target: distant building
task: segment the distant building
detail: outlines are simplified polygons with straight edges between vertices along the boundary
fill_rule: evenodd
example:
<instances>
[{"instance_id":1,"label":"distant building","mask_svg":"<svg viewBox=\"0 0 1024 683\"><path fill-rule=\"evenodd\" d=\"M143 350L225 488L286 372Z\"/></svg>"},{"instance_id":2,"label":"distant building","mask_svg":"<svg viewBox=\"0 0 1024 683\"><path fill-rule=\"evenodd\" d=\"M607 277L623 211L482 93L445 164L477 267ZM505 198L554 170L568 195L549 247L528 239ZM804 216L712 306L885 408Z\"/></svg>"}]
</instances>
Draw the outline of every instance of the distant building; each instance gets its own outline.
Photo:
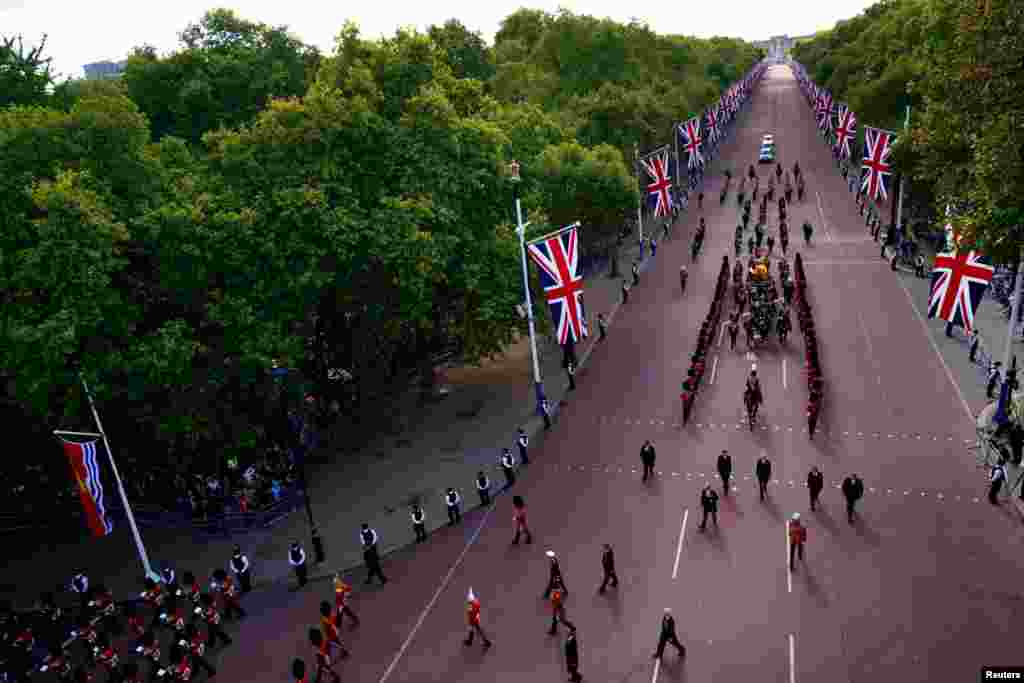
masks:
<instances>
[{"instance_id":1,"label":"distant building","mask_svg":"<svg viewBox=\"0 0 1024 683\"><path fill-rule=\"evenodd\" d=\"M107 79L119 77L124 70L127 64L127 59L119 62L103 61L84 65L83 67L87 79Z\"/></svg>"}]
</instances>

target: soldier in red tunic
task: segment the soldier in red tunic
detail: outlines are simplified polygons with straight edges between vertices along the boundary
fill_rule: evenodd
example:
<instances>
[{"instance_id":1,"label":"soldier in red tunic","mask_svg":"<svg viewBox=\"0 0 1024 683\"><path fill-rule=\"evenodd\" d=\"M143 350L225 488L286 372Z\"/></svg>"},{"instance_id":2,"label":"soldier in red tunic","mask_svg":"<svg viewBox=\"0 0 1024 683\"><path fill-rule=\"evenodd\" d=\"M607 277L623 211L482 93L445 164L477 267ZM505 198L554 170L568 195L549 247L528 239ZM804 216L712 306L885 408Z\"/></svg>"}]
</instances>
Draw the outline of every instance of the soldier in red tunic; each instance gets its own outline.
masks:
<instances>
[{"instance_id":1,"label":"soldier in red tunic","mask_svg":"<svg viewBox=\"0 0 1024 683\"><path fill-rule=\"evenodd\" d=\"M481 627L480 618L481 603L470 588L467 598L467 613L468 633L464 643L467 646L471 646L475 635L479 634L485 650L493 645Z\"/></svg>"}]
</instances>

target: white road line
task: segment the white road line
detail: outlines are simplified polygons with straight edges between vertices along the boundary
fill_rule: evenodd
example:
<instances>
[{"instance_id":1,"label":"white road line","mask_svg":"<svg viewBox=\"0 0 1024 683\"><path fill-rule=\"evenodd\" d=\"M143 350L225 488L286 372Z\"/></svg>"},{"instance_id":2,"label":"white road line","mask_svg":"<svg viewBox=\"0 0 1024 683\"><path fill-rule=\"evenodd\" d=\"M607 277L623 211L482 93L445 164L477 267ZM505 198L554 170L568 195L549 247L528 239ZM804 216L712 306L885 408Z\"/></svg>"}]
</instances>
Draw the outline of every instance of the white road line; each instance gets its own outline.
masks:
<instances>
[{"instance_id":1,"label":"white road line","mask_svg":"<svg viewBox=\"0 0 1024 683\"><path fill-rule=\"evenodd\" d=\"M688 519L688 508L684 512L684 516L679 537L672 576L673 581L677 578L678 568L685 535L685 531Z\"/></svg>"},{"instance_id":2,"label":"white road line","mask_svg":"<svg viewBox=\"0 0 1024 683\"><path fill-rule=\"evenodd\" d=\"M790 549L789 522L788 520L784 525L785 537L785 563L787 574L787 583L788 593L792 593L792 571L789 562Z\"/></svg>"},{"instance_id":3,"label":"white road line","mask_svg":"<svg viewBox=\"0 0 1024 683\"><path fill-rule=\"evenodd\" d=\"M821 199L820 192L816 191L817 202L819 213L822 223L822 225L825 231L828 241L834 241L832 236L829 230L827 221L824 214Z\"/></svg>"},{"instance_id":4,"label":"white road line","mask_svg":"<svg viewBox=\"0 0 1024 683\"><path fill-rule=\"evenodd\" d=\"M860 326L868 348L869 357L876 373L876 384L881 385L880 369L873 351L873 345L865 322L861 311L859 309L857 313Z\"/></svg>"},{"instance_id":5,"label":"white road line","mask_svg":"<svg viewBox=\"0 0 1024 683\"><path fill-rule=\"evenodd\" d=\"M718 343L718 347L721 347L724 341L724 334L726 330L727 324L728 326L728 321L722 323L720 327L720 333Z\"/></svg>"},{"instance_id":6,"label":"white road line","mask_svg":"<svg viewBox=\"0 0 1024 683\"><path fill-rule=\"evenodd\" d=\"M716 376L717 371L717 367L719 358L716 356L713 362L713 366L710 380L708 384L714 384Z\"/></svg>"},{"instance_id":7,"label":"white road line","mask_svg":"<svg viewBox=\"0 0 1024 683\"><path fill-rule=\"evenodd\" d=\"M963 395L959 385L955 380L951 371L935 342L924 318L914 303L912 296L901 277L897 276L897 280L905 293L909 304L921 324L925 334L930 343L944 370L948 379L954 388L970 423L974 425L976 420L971 411Z\"/></svg>"},{"instance_id":8,"label":"white road line","mask_svg":"<svg viewBox=\"0 0 1024 683\"><path fill-rule=\"evenodd\" d=\"M789 679L790 683L795 683L796 679L795 668L795 635L791 633L789 636L789 665L790 674Z\"/></svg>"},{"instance_id":9,"label":"white road line","mask_svg":"<svg viewBox=\"0 0 1024 683\"><path fill-rule=\"evenodd\" d=\"M782 380L784 391L787 387L787 359L783 357L782 366Z\"/></svg>"},{"instance_id":10,"label":"white road line","mask_svg":"<svg viewBox=\"0 0 1024 683\"><path fill-rule=\"evenodd\" d=\"M378 682L385 683L394 671L400 660L423 624L427 616L434 606L442 593L447 587L456 571L460 566L468 552L478 539L480 534L489 520L491 513L496 506L491 505L481 521L479 526L449 570L447 574L418 619L410 633Z\"/></svg>"},{"instance_id":11,"label":"white road line","mask_svg":"<svg viewBox=\"0 0 1024 683\"><path fill-rule=\"evenodd\" d=\"M660 659L656 659L652 677L652 683L656 683L659 674L661 661Z\"/></svg>"}]
</instances>

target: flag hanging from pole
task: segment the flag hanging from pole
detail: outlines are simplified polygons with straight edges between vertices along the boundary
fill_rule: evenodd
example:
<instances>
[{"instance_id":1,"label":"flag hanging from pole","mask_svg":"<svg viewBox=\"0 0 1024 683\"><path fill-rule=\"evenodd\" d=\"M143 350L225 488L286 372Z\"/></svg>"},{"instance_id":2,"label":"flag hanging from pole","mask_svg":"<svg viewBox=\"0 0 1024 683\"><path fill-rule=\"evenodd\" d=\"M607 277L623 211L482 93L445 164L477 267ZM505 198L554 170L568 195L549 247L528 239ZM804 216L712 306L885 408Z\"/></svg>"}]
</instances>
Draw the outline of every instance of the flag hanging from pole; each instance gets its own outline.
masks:
<instances>
[{"instance_id":1,"label":"flag hanging from pole","mask_svg":"<svg viewBox=\"0 0 1024 683\"><path fill-rule=\"evenodd\" d=\"M583 297L583 277L580 272L577 227L574 225L528 244L528 253L538 267L541 285L550 308L559 344L564 346L568 341L581 342L588 334Z\"/></svg>"},{"instance_id":2,"label":"flag hanging from pole","mask_svg":"<svg viewBox=\"0 0 1024 683\"><path fill-rule=\"evenodd\" d=\"M862 166L862 189L866 191L869 200L884 202L888 199L887 181L892 172L892 167L890 160L892 146L896 141L896 133L871 127L865 127L864 155Z\"/></svg>"},{"instance_id":3,"label":"flag hanging from pole","mask_svg":"<svg viewBox=\"0 0 1024 683\"><path fill-rule=\"evenodd\" d=\"M97 456L96 441L79 443L64 441L63 448L70 465L73 476L77 484L87 524L94 537L100 537L110 534L114 527L107 514L104 503L104 495Z\"/></svg>"}]
</instances>

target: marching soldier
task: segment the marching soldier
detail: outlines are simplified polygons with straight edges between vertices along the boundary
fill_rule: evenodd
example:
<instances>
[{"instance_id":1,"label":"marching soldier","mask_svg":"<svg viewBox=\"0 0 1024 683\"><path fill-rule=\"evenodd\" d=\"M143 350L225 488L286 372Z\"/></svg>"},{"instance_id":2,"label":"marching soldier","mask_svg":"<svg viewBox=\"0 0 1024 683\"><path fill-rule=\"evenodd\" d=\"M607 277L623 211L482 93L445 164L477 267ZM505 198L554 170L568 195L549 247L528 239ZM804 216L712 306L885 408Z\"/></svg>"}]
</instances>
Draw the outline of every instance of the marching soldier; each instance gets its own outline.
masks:
<instances>
[{"instance_id":1,"label":"marching soldier","mask_svg":"<svg viewBox=\"0 0 1024 683\"><path fill-rule=\"evenodd\" d=\"M471 646L475 635L479 634L485 650L492 646L491 642L482 628L480 621L480 616L481 604L470 587L467 597L467 615L468 631L467 636L463 643L467 646Z\"/></svg>"},{"instance_id":2,"label":"marching soldier","mask_svg":"<svg viewBox=\"0 0 1024 683\"><path fill-rule=\"evenodd\" d=\"M543 599L548 599L552 591L556 585L561 586L565 594L569 593L565 588L564 581L557 558L553 551L547 550L546 555L550 561L550 572L548 585L543 595Z\"/></svg>"},{"instance_id":3,"label":"marching soldier","mask_svg":"<svg viewBox=\"0 0 1024 683\"><path fill-rule=\"evenodd\" d=\"M483 506L487 506L491 504L490 491L490 482L483 470L478 472L476 479L476 485L481 504Z\"/></svg>"},{"instance_id":4,"label":"marching soldier","mask_svg":"<svg viewBox=\"0 0 1024 683\"><path fill-rule=\"evenodd\" d=\"M205 657L206 647L206 639L195 625L191 624L186 627L185 636L190 653L192 668L195 670L203 669L210 678L216 675L216 670L208 661Z\"/></svg>"},{"instance_id":5,"label":"marching soldier","mask_svg":"<svg viewBox=\"0 0 1024 683\"><path fill-rule=\"evenodd\" d=\"M842 482L842 491L847 502L847 506L848 522L852 524L854 520L856 502L863 496L863 481L855 474L851 474Z\"/></svg>"},{"instance_id":6,"label":"marching soldier","mask_svg":"<svg viewBox=\"0 0 1024 683\"><path fill-rule=\"evenodd\" d=\"M810 499L810 509L814 512L819 497L824 485L823 475L817 466L813 466L808 475L807 479L807 483Z\"/></svg>"},{"instance_id":7,"label":"marching soldier","mask_svg":"<svg viewBox=\"0 0 1024 683\"><path fill-rule=\"evenodd\" d=\"M645 482L649 477L653 477L654 473L654 468L656 457L655 449L649 440L645 440L640 452L643 469L642 481Z\"/></svg>"},{"instance_id":8,"label":"marching soldier","mask_svg":"<svg viewBox=\"0 0 1024 683\"><path fill-rule=\"evenodd\" d=\"M771 463L766 455L762 455L758 460L755 467L755 473L758 480L760 498L763 502L767 494L767 486L770 480L772 470Z\"/></svg>"},{"instance_id":9,"label":"marching soldier","mask_svg":"<svg viewBox=\"0 0 1024 683\"><path fill-rule=\"evenodd\" d=\"M154 681L157 677L158 672L162 668L160 663L161 655L161 650L158 642L152 630L149 630L142 636L141 643L136 649L141 658L149 660L151 669L150 681Z\"/></svg>"},{"instance_id":10,"label":"marching soldier","mask_svg":"<svg viewBox=\"0 0 1024 683\"><path fill-rule=\"evenodd\" d=\"M526 539L526 544L532 544L532 534L528 526L524 499L520 496L514 495L512 502L514 510L513 521L515 530L512 545L518 545L521 534L525 533Z\"/></svg>"},{"instance_id":11,"label":"marching soldier","mask_svg":"<svg viewBox=\"0 0 1024 683\"><path fill-rule=\"evenodd\" d=\"M425 530L425 515L422 509L418 504L413 504L410 515L412 520L414 532L416 536L416 541L417 543L425 541L428 538Z\"/></svg>"},{"instance_id":12,"label":"marching soldier","mask_svg":"<svg viewBox=\"0 0 1024 683\"><path fill-rule=\"evenodd\" d=\"M252 586L249 560L246 555L242 553L240 546L236 545L230 562L231 567L240 585L243 594L251 591Z\"/></svg>"},{"instance_id":13,"label":"marching soldier","mask_svg":"<svg viewBox=\"0 0 1024 683\"><path fill-rule=\"evenodd\" d=\"M325 675L329 674L335 683L340 683L341 679L339 675L334 669L331 655L329 642L322 637L321 631L315 628L310 628L308 632L309 641L314 651L317 664L317 671L315 680L319 682L325 680Z\"/></svg>"},{"instance_id":14,"label":"marching soldier","mask_svg":"<svg viewBox=\"0 0 1024 683\"><path fill-rule=\"evenodd\" d=\"M529 464L528 450L529 438L522 426L517 429L517 442L520 458L520 462L525 465Z\"/></svg>"},{"instance_id":15,"label":"marching soldier","mask_svg":"<svg viewBox=\"0 0 1024 683\"><path fill-rule=\"evenodd\" d=\"M717 470L722 481L724 495L728 495L729 491L729 482L732 470L732 464L731 457L727 450L723 449L717 460Z\"/></svg>"},{"instance_id":16,"label":"marching soldier","mask_svg":"<svg viewBox=\"0 0 1024 683\"><path fill-rule=\"evenodd\" d=\"M70 590L77 595L79 600L81 609L85 612L89 598L89 579L83 570L78 570L72 578L70 584Z\"/></svg>"},{"instance_id":17,"label":"marching soldier","mask_svg":"<svg viewBox=\"0 0 1024 683\"><path fill-rule=\"evenodd\" d=\"M304 661L296 657L293 661L291 670L294 683L311 683L306 674L306 669Z\"/></svg>"},{"instance_id":18,"label":"marching soldier","mask_svg":"<svg viewBox=\"0 0 1024 683\"><path fill-rule=\"evenodd\" d=\"M515 461L510 449L505 448L500 459L500 463L506 480L506 488L510 488L515 482L515 470L514 472Z\"/></svg>"},{"instance_id":19,"label":"marching soldier","mask_svg":"<svg viewBox=\"0 0 1024 683\"><path fill-rule=\"evenodd\" d=\"M361 529L360 535L364 551L364 559L367 565L368 573L365 583L369 584L374 576L378 577L383 585L387 583L387 578L383 575L377 546L378 538L376 531L369 527L368 523L363 523Z\"/></svg>"},{"instance_id":20,"label":"marching soldier","mask_svg":"<svg viewBox=\"0 0 1024 683\"><path fill-rule=\"evenodd\" d=\"M568 635L565 643L564 650L566 665L569 676L568 680L572 683L578 683L584 679L579 672L579 658L577 638L575 628L571 628Z\"/></svg>"},{"instance_id":21,"label":"marching soldier","mask_svg":"<svg viewBox=\"0 0 1024 683\"><path fill-rule=\"evenodd\" d=\"M614 553L611 545L606 543L603 546L601 561L603 573L603 580L598 590L603 595L610 580L613 588L618 586L618 579L615 568Z\"/></svg>"},{"instance_id":22,"label":"marching soldier","mask_svg":"<svg viewBox=\"0 0 1024 683\"><path fill-rule=\"evenodd\" d=\"M657 647L652 659L661 659L664 653L665 646L670 643L677 649L679 656L685 657L685 648L678 640L675 629L675 622L670 609L666 607L664 613L661 623Z\"/></svg>"},{"instance_id":23,"label":"marching soldier","mask_svg":"<svg viewBox=\"0 0 1024 683\"><path fill-rule=\"evenodd\" d=\"M806 529L801 522L799 513L793 513L792 517L789 523L789 568L792 572L794 568L794 561L796 555L802 562L804 558L803 549L807 534Z\"/></svg>"},{"instance_id":24,"label":"marching soldier","mask_svg":"<svg viewBox=\"0 0 1024 683\"><path fill-rule=\"evenodd\" d=\"M552 620L548 635L556 635L557 628L559 621L572 631L576 628L566 617L563 600L566 593L560 575L553 585L550 597L552 612Z\"/></svg>"},{"instance_id":25,"label":"marching soldier","mask_svg":"<svg viewBox=\"0 0 1024 683\"><path fill-rule=\"evenodd\" d=\"M170 678L181 683L185 683L191 681L193 673L189 656L186 650L177 643L173 643L170 649L168 667L158 670L158 676L162 678Z\"/></svg>"},{"instance_id":26,"label":"marching soldier","mask_svg":"<svg viewBox=\"0 0 1024 683\"><path fill-rule=\"evenodd\" d=\"M706 484L700 495L700 502L703 513L703 517L699 528L702 532L706 527L706 523L710 513L715 526L717 527L717 512L718 496L710 484Z\"/></svg>"},{"instance_id":27,"label":"marching soldier","mask_svg":"<svg viewBox=\"0 0 1024 683\"><path fill-rule=\"evenodd\" d=\"M222 641L226 646L232 644L232 639L224 632L222 624L222 618L214 603L213 597L207 593L201 596L202 611L203 617L207 623L208 630L207 639L211 647L216 646L218 639Z\"/></svg>"},{"instance_id":28,"label":"marching soldier","mask_svg":"<svg viewBox=\"0 0 1024 683\"><path fill-rule=\"evenodd\" d=\"M342 643L340 639L339 622L336 616L332 614L331 605L326 601L322 601L319 607L320 615L320 626L323 637L330 643L334 645L342 652L343 656L348 656L348 651Z\"/></svg>"},{"instance_id":29,"label":"marching soldier","mask_svg":"<svg viewBox=\"0 0 1024 683\"><path fill-rule=\"evenodd\" d=\"M246 618L246 613L240 604L240 595L239 590L232 577L229 577L223 569L217 569L214 573L214 579L220 584L223 597L223 604L226 618L232 619L234 614L241 618Z\"/></svg>"},{"instance_id":30,"label":"marching soldier","mask_svg":"<svg viewBox=\"0 0 1024 683\"><path fill-rule=\"evenodd\" d=\"M291 545L289 552L289 561L295 573L298 583L298 587L301 588L305 586L307 582L308 571L306 563L306 554L300 542L296 540Z\"/></svg>"},{"instance_id":31,"label":"marching soldier","mask_svg":"<svg viewBox=\"0 0 1024 683\"><path fill-rule=\"evenodd\" d=\"M352 622L354 626L358 626L360 621L358 617L347 604L348 595L352 592L352 587L345 582L340 571L337 571L334 576L335 606L339 627L342 615L347 616Z\"/></svg>"},{"instance_id":32,"label":"marching soldier","mask_svg":"<svg viewBox=\"0 0 1024 683\"><path fill-rule=\"evenodd\" d=\"M146 577L144 584L146 590L142 592L141 596L153 612L150 625L150 629L155 629L159 622L161 613L164 611L165 597L161 586L151 579Z\"/></svg>"},{"instance_id":33,"label":"marching soldier","mask_svg":"<svg viewBox=\"0 0 1024 683\"><path fill-rule=\"evenodd\" d=\"M445 494L445 500L449 521L449 525L452 526L461 521L461 511L460 506L461 502L461 498L457 491L453 488L448 488Z\"/></svg>"}]
</instances>

